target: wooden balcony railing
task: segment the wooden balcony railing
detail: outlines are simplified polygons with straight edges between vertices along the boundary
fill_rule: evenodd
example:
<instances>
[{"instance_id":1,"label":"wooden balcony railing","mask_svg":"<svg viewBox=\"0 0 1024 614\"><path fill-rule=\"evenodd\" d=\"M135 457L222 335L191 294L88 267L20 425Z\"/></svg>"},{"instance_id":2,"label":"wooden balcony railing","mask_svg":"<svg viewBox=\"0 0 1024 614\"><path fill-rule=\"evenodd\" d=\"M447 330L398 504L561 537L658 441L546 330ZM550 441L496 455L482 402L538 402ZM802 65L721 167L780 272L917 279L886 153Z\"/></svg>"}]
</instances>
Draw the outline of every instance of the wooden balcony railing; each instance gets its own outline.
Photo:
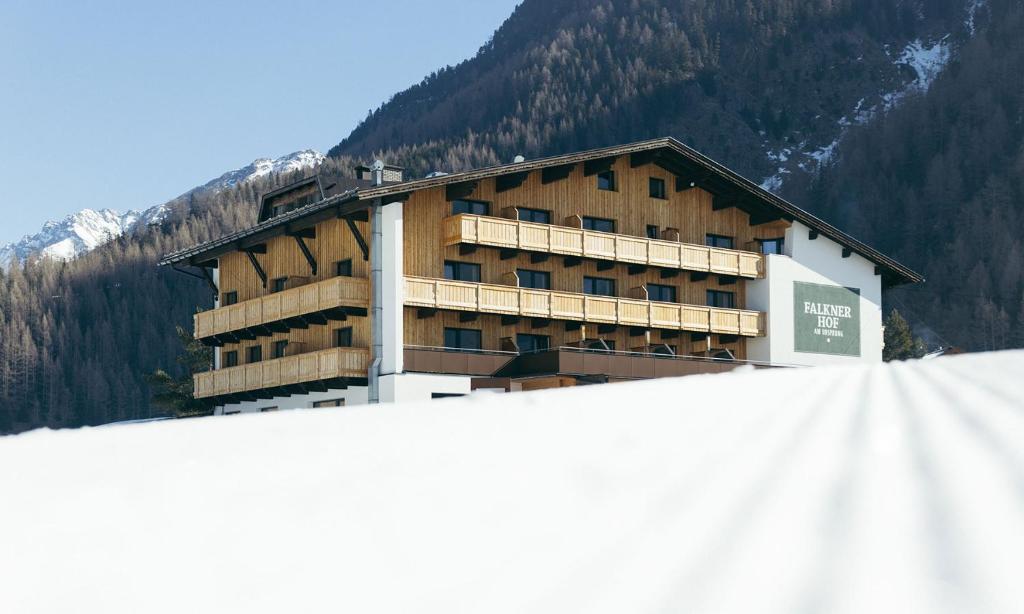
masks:
<instances>
[{"instance_id":1,"label":"wooden balcony railing","mask_svg":"<svg viewBox=\"0 0 1024 614\"><path fill-rule=\"evenodd\" d=\"M309 382L347 377L366 378L369 359L369 350L365 348L333 348L325 350L200 373L194 376L194 397L201 398L243 393Z\"/></svg>"},{"instance_id":2,"label":"wooden balcony railing","mask_svg":"<svg viewBox=\"0 0 1024 614\"><path fill-rule=\"evenodd\" d=\"M465 214L444 219L445 245L472 244L607 260L667 268L672 268L753 278L764 277L764 259L761 254L744 251L714 248L671 241L644 238L500 218Z\"/></svg>"},{"instance_id":3,"label":"wooden balcony railing","mask_svg":"<svg viewBox=\"0 0 1024 614\"><path fill-rule=\"evenodd\" d=\"M339 308L351 307L364 309L368 308L368 280L363 278L337 277L215 309L194 314L194 337L199 339L265 325L286 319Z\"/></svg>"},{"instance_id":4,"label":"wooden balcony railing","mask_svg":"<svg viewBox=\"0 0 1024 614\"><path fill-rule=\"evenodd\" d=\"M405 277L405 305L421 307L611 324L629 326L763 337L765 328L764 314L756 311L729 309L570 293L505 286L415 277Z\"/></svg>"}]
</instances>

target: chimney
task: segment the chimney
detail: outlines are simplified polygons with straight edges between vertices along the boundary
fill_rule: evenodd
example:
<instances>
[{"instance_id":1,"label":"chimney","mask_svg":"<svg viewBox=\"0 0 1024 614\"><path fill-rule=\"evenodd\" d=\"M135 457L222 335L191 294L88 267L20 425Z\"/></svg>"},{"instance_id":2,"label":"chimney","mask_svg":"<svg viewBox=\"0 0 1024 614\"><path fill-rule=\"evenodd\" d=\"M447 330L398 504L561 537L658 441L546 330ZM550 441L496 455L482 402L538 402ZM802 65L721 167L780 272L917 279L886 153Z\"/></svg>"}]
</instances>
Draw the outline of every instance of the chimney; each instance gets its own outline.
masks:
<instances>
[{"instance_id":1,"label":"chimney","mask_svg":"<svg viewBox=\"0 0 1024 614\"><path fill-rule=\"evenodd\" d=\"M379 185L382 183L399 183L403 181L404 177L404 168L397 166L384 164L381 160L376 160L372 167L360 164L354 168L356 178L365 181L369 181L375 185ZM376 176L378 163L380 164L379 177Z\"/></svg>"}]
</instances>

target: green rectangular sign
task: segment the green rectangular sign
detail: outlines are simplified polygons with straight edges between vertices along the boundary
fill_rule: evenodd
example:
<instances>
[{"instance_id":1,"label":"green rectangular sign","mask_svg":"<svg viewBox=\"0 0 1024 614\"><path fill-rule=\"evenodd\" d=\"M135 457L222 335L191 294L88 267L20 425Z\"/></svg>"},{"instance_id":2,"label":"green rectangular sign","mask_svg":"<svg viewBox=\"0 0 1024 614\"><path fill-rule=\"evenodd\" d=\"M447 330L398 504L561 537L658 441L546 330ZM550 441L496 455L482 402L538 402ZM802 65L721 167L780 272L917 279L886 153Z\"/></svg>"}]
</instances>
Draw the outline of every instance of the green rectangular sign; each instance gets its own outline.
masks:
<instances>
[{"instance_id":1,"label":"green rectangular sign","mask_svg":"<svg viewBox=\"0 0 1024 614\"><path fill-rule=\"evenodd\" d=\"M801 282L794 282L794 349L798 352L852 356L860 356L860 289Z\"/></svg>"}]
</instances>

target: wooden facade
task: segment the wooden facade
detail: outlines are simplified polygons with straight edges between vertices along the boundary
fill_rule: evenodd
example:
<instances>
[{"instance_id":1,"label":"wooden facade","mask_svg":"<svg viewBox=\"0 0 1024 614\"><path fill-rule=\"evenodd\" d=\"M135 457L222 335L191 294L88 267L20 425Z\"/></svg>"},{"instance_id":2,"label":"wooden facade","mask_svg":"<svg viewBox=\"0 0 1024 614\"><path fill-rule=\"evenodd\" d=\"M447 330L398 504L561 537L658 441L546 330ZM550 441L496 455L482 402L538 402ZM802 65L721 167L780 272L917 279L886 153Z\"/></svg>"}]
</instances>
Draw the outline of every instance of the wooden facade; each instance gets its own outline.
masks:
<instances>
[{"instance_id":1,"label":"wooden facade","mask_svg":"<svg viewBox=\"0 0 1024 614\"><path fill-rule=\"evenodd\" d=\"M615 173L616 190L598 190L597 175L587 175L584 163L576 165L563 179L544 181L544 172L530 172L520 186L499 192L497 179L485 179L465 188L460 198L489 203L490 217L502 221L510 219L511 211L521 208L549 211L553 225L576 229L582 216L614 220L616 235L645 240L649 226L656 226L660 236L671 235L678 243L703 248L707 234L732 237L735 246L745 248L749 255L746 277L757 277L760 255L754 252L756 240L782 237L789 223L782 220L752 226L750 216L736 206L715 210L712 194L696 187L676 192L674 175L652 163L633 168L630 156L621 156L607 168ZM445 186L413 192L404 207L405 276L443 279L445 260L480 264L482 284L513 285L517 269L550 273L552 292L582 293L584 277L613 278L619 298L637 298L648 284L675 286L678 304L705 306L708 289L734 293L737 309L745 306L745 285L738 269L734 274L693 274L688 270L665 274L665 268L650 265L642 269L627 260L611 258L612 263L589 257L567 263L564 253L539 254L525 249L512 253L471 240L469 244L452 240L463 230L453 231L451 196ZM405 342L414 345L441 345L445 327L481 329L486 350L502 350L502 339L514 338L516 334L540 334L549 336L552 344L579 343L579 330L566 331L562 323L537 326L540 322L530 319L500 326L501 318L482 317L483 324L467 324L463 315L442 313L440 318L423 318L414 306L405 308ZM714 334L709 340L670 330L651 328L651 342L672 345L678 353L706 352L709 347L727 349L738 358L745 358L745 342L742 336ZM611 340L617 349L641 347L635 328L625 325L613 331L590 323L586 338ZM650 178L661 179L666 187L664 199L649 196Z\"/></svg>"},{"instance_id":2,"label":"wooden facade","mask_svg":"<svg viewBox=\"0 0 1024 614\"><path fill-rule=\"evenodd\" d=\"M746 357L746 337L763 335L766 314L745 310L745 282L765 276L758 240L781 238L790 222L781 219L755 220L739 206L717 206L712 194L697 186L678 186L676 175L653 163L636 164L632 156L618 156L599 168L614 173L614 189L600 189L593 165L578 163L550 172L542 170L411 190L403 195L404 345L411 348L443 348L446 328L480 330L483 351L509 352L518 334L543 335L552 347L585 345L599 339L616 350L647 352L656 346L680 354L703 354L724 349L740 360ZM298 385L319 378L363 377L370 357L369 222L339 208L338 213L292 232L290 227L258 244L242 244L217 256L220 308L196 315L196 336L221 347L221 370L195 378L197 397L220 397L265 387ZM479 265L479 282L445 280L445 261ZM520 289L518 271L535 271L550 274L550 290ZM614 296L584 295L585 276L614 281ZM647 284L674 287L674 303L648 301ZM453 212L454 199L487 203L484 215ZM707 307L709 289L733 294L733 308ZM520 209L547 211L551 224L518 221ZM588 217L614 221L613 231L585 230L583 220ZM731 238L733 249L710 248L704 244L707 234ZM662 181L663 193L651 196L651 179ZM349 329L343 338L352 348L339 348L339 330ZM283 356L275 355L281 341L289 342ZM273 199L283 202L291 195L280 190Z\"/></svg>"}]
</instances>

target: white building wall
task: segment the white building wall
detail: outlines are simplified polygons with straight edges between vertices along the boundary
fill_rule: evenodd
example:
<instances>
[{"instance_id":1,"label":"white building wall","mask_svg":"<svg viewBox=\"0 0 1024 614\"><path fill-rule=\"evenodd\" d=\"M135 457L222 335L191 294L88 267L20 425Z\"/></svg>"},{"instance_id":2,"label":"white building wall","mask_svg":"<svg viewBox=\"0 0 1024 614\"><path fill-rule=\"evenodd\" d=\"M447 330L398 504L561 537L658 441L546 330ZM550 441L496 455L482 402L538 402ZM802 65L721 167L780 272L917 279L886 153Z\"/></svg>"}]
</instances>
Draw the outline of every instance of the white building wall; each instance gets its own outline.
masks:
<instances>
[{"instance_id":1,"label":"white building wall","mask_svg":"<svg viewBox=\"0 0 1024 614\"><path fill-rule=\"evenodd\" d=\"M842 257L842 246L821 235L811 241L809 237L809 228L795 221L785 235L785 255L770 255L766 257L767 274L764 279L748 281L746 287L748 308L767 312L767 337L747 340L748 359L782 364L810 366L832 364L848 364L852 362L880 362L882 358L882 337L881 276L875 274L875 264L855 253L846 258ZM860 296L860 357L802 352L795 350L794 309L794 281L858 289Z\"/></svg>"},{"instance_id":2,"label":"white building wall","mask_svg":"<svg viewBox=\"0 0 1024 614\"><path fill-rule=\"evenodd\" d=\"M383 206L382 211L382 312L383 354L380 372L382 376L400 373L404 370L404 321L403 316L404 294L404 265L403 202L396 202ZM384 400L383 391L380 400Z\"/></svg>"}]
</instances>

